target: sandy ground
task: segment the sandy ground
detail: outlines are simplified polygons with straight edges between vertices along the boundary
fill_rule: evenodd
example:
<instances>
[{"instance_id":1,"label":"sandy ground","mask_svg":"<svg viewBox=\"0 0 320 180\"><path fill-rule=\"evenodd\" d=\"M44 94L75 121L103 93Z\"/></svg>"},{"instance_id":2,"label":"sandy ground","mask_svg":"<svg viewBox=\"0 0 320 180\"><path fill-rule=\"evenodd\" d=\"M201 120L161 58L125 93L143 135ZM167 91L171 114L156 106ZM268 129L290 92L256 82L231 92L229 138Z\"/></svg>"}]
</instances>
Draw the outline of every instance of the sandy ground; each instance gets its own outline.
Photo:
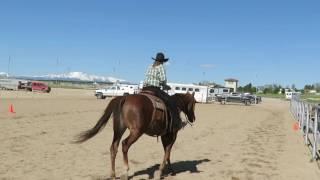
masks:
<instances>
[{"instance_id":1,"label":"sandy ground","mask_svg":"<svg viewBox=\"0 0 320 180\"><path fill-rule=\"evenodd\" d=\"M214 104L197 104L196 110L197 120L193 127L188 126L180 132L172 151L173 168L178 172L174 177L169 175L164 179L223 179L230 180L297 179L320 180L320 171L315 163L310 163L310 151L304 144L300 132L295 132L292 128L294 121L289 112L288 102L270 99L264 99L263 103L258 105L246 106L235 104L224 105ZM52 93L48 94L25 92L12 92L0 91L0 179L28 179L32 180L45 179L51 180L74 179L107 179L110 174L110 161L109 148L112 138L112 123L108 124L102 132L88 142L79 145L70 143L77 134L92 127L99 118L109 101L94 99L92 91L82 90L53 89ZM129 154L131 173L136 175L132 179L147 179L152 178L162 159L163 153L161 142L157 142L158 139L143 135L130 149ZM116 163L118 176L123 171L122 154L119 150ZM10 103L14 106L16 113L12 114L8 113Z\"/></svg>"}]
</instances>

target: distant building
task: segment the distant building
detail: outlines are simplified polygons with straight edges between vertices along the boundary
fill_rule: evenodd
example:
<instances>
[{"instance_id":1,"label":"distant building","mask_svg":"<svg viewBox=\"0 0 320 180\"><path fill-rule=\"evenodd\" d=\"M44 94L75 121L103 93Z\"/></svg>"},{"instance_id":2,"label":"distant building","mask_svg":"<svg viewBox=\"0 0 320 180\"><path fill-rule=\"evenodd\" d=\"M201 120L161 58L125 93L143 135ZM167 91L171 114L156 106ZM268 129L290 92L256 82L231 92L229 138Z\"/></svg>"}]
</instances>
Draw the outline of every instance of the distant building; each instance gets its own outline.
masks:
<instances>
[{"instance_id":1,"label":"distant building","mask_svg":"<svg viewBox=\"0 0 320 180\"><path fill-rule=\"evenodd\" d=\"M225 87L230 88L232 92L237 92L238 86L238 82L240 82L236 79L230 78L226 79L225 80Z\"/></svg>"},{"instance_id":2,"label":"distant building","mask_svg":"<svg viewBox=\"0 0 320 180\"><path fill-rule=\"evenodd\" d=\"M308 93L312 94L316 94L318 92L315 90L308 90Z\"/></svg>"}]
</instances>

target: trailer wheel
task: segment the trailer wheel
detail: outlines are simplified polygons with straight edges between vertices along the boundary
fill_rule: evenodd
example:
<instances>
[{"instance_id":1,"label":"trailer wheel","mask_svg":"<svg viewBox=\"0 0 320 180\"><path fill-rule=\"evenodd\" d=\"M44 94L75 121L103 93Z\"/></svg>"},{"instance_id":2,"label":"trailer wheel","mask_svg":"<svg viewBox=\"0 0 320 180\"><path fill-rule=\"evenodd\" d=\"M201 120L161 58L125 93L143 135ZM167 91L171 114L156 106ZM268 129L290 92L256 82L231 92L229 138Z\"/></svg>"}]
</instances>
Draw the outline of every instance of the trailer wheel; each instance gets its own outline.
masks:
<instances>
[{"instance_id":1,"label":"trailer wheel","mask_svg":"<svg viewBox=\"0 0 320 180\"><path fill-rule=\"evenodd\" d=\"M102 93L98 93L97 95L97 99L105 99L105 98Z\"/></svg>"},{"instance_id":2,"label":"trailer wheel","mask_svg":"<svg viewBox=\"0 0 320 180\"><path fill-rule=\"evenodd\" d=\"M246 106L251 105L251 101L249 100L245 100L245 104Z\"/></svg>"}]
</instances>

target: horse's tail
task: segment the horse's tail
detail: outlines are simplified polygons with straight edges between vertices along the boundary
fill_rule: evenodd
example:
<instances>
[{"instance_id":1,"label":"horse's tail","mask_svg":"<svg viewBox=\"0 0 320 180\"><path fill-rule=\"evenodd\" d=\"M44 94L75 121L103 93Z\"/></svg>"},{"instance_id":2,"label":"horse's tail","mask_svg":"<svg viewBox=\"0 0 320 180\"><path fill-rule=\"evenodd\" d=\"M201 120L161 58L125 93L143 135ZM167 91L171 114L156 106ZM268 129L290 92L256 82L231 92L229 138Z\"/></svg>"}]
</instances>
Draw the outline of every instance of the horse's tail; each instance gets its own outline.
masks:
<instances>
[{"instance_id":1,"label":"horse's tail","mask_svg":"<svg viewBox=\"0 0 320 180\"><path fill-rule=\"evenodd\" d=\"M93 137L101 130L104 128L108 121L111 115L115 113L119 113L120 109L119 110L116 108L120 108L120 103L123 97L121 96L122 97L117 97L111 100L104 112L104 113L102 116L93 128L83 132L79 134L74 143L80 143L84 142Z\"/></svg>"}]
</instances>

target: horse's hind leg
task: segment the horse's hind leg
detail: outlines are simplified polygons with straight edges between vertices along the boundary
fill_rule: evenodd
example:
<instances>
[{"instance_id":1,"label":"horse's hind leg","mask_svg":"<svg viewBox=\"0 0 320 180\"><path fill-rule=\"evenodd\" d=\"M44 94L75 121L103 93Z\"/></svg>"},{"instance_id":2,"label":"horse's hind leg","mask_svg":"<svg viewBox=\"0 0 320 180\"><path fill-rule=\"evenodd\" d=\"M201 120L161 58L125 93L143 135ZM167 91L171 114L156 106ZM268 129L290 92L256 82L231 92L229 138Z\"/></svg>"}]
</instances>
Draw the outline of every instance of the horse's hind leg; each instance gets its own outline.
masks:
<instances>
[{"instance_id":1,"label":"horse's hind leg","mask_svg":"<svg viewBox=\"0 0 320 180\"><path fill-rule=\"evenodd\" d=\"M114 127L114 131L113 140L110 148L111 162L111 178L115 178L116 177L115 170L115 161L118 149L119 143L126 129L127 128L120 128L120 126L116 126L118 127ZM116 123L115 121L114 123Z\"/></svg>"},{"instance_id":2,"label":"horse's hind leg","mask_svg":"<svg viewBox=\"0 0 320 180\"><path fill-rule=\"evenodd\" d=\"M122 144L123 158L126 169L126 173L123 175L122 175L121 179L127 179L128 177L129 168L128 157L128 151L131 145L138 140L138 139L142 134L136 131L130 131L130 133L128 137L124 140L123 139Z\"/></svg>"}]
</instances>

